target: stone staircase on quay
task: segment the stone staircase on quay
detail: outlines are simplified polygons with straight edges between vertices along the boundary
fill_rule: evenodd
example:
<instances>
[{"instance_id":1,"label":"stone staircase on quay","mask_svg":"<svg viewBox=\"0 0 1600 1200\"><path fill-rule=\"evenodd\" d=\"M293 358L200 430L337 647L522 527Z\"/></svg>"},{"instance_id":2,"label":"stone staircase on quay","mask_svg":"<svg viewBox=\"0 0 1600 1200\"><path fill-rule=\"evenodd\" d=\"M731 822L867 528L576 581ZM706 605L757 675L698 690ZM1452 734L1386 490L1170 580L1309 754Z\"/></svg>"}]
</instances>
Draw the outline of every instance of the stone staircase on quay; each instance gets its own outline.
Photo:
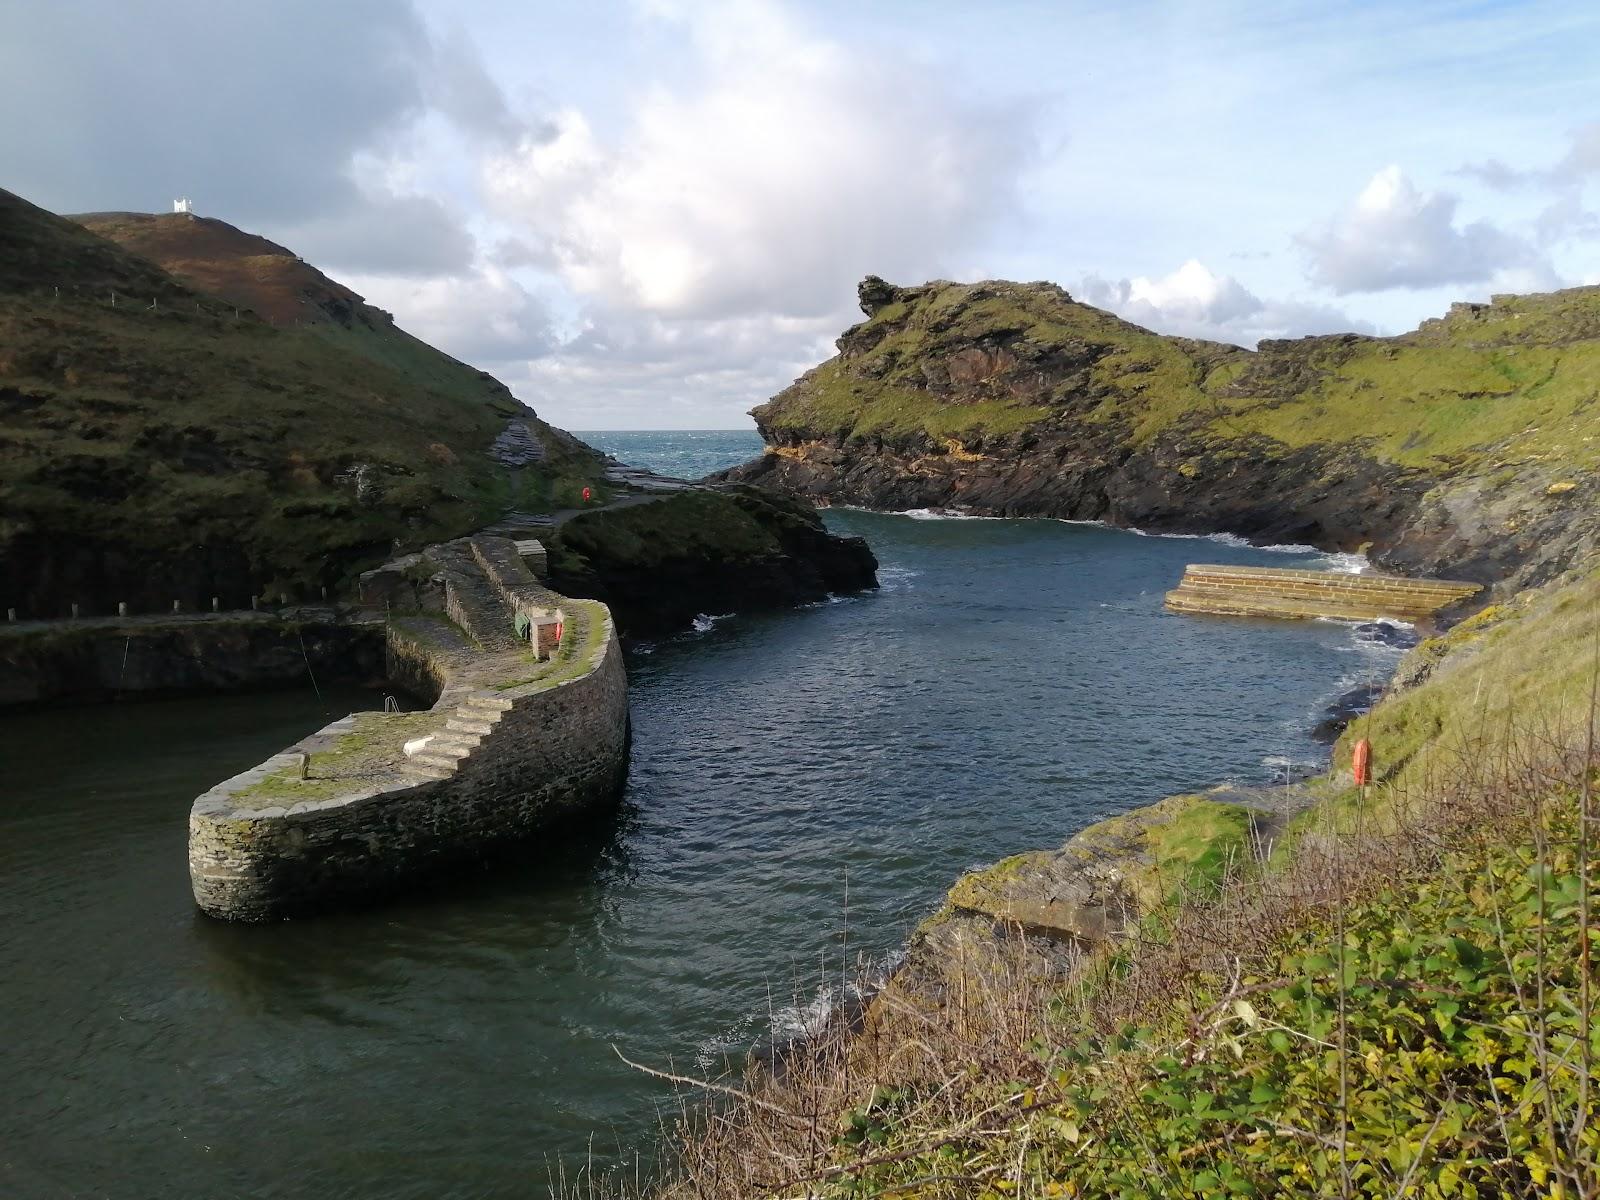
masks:
<instances>
[{"instance_id":1,"label":"stone staircase on quay","mask_svg":"<svg viewBox=\"0 0 1600 1200\"><path fill-rule=\"evenodd\" d=\"M1413 623L1425 620L1479 593L1483 585L1462 581L1418 579L1397 576L1246 566L1189 564L1177 589L1166 593L1165 605L1171 612L1249 617L1367 621L1386 618Z\"/></svg>"},{"instance_id":2,"label":"stone staircase on quay","mask_svg":"<svg viewBox=\"0 0 1600 1200\"><path fill-rule=\"evenodd\" d=\"M426 636L436 657L442 652L454 667L434 709L447 714L442 727L427 736L426 745L406 756L402 773L420 780L450 778L482 743L514 704L496 691L475 684L494 677L499 660L508 659L511 673L526 672L525 655L529 645L516 635L518 613L551 611L566 616L558 607L562 598L542 587L525 561L536 553L538 563L543 563L543 550L498 537L481 535L434 547L429 555L444 581L446 614L455 627L425 616L408 619L427 622Z\"/></svg>"}]
</instances>

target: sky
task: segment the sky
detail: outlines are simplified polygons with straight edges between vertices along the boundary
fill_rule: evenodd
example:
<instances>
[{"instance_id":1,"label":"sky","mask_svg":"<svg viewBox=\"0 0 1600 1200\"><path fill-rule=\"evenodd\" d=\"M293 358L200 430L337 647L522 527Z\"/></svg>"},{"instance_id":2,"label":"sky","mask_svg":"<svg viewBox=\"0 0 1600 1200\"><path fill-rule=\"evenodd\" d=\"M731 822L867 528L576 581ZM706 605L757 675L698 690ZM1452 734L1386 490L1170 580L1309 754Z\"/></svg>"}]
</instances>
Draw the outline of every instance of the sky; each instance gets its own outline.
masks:
<instances>
[{"instance_id":1,"label":"sky","mask_svg":"<svg viewBox=\"0 0 1600 1200\"><path fill-rule=\"evenodd\" d=\"M549 421L577 430L750 427L748 410L833 353L833 338L859 318L854 287L868 273L909 285L935 278L1053 280L1078 298L1160 331L1240 343L1344 330L1399 334L1458 300L1600 282L1600 4L1578 0L1070 0L974 4L926 0L588 0L583 4L496 0L0 0L0 185L54 211L170 211L172 199L287 245L439 347L494 374Z\"/></svg>"}]
</instances>

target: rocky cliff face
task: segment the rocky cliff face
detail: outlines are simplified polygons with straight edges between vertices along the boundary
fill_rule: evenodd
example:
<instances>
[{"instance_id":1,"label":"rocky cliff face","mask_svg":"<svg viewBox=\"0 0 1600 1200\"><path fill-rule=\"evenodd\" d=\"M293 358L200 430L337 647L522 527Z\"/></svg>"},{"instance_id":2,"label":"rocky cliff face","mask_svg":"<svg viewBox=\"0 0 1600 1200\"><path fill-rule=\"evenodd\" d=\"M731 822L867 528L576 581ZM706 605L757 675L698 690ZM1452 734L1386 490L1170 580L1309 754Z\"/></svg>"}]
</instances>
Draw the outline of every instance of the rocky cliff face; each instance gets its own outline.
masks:
<instances>
[{"instance_id":1,"label":"rocky cliff face","mask_svg":"<svg viewBox=\"0 0 1600 1200\"><path fill-rule=\"evenodd\" d=\"M753 487L733 486L721 489L684 492L651 503L584 514L562 525L549 543L550 584L565 594L600 599L610 606L623 632L637 636L685 627L697 615L789 606L876 586L876 560L862 538L829 535L811 505Z\"/></svg>"},{"instance_id":2,"label":"rocky cliff face","mask_svg":"<svg viewBox=\"0 0 1600 1200\"><path fill-rule=\"evenodd\" d=\"M1183 532L1231 532L1261 540L1367 550L1387 568L1530 584L1558 574L1600 544L1600 522L1592 502L1600 436L1593 381L1600 362L1600 289L1590 288L1463 307L1400 338L1347 335L1264 342L1258 351L1155 334L1074 300L1055 285L995 282L897 287L871 277L859 289L865 320L837 339L839 353L753 412L769 452L729 475L816 500L891 510L944 506L983 515L1045 516Z\"/></svg>"}]
</instances>

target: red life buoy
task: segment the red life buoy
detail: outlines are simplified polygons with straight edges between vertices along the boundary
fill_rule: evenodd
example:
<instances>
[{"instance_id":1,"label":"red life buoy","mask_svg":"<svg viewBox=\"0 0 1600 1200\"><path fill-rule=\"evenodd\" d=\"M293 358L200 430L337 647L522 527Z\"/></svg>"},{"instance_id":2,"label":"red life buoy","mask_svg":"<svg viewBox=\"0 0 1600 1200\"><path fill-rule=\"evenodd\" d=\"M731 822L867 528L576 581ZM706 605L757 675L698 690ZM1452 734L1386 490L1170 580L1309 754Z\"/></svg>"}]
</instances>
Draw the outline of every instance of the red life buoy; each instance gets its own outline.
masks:
<instances>
[{"instance_id":1,"label":"red life buoy","mask_svg":"<svg viewBox=\"0 0 1600 1200\"><path fill-rule=\"evenodd\" d=\"M583 502L588 503L591 499L591 489L586 486L582 490L582 498Z\"/></svg>"},{"instance_id":2,"label":"red life buoy","mask_svg":"<svg viewBox=\"0 0 1600 1200\"><path fill-rule=\"evenodd\" d=\"M1370 761L1371 749L1370 742L1366 739L1359 739L1353 748L1352 763L1352 772L1356 786L1367 786L1370 782Z\"/></svg>"}]
</instances>

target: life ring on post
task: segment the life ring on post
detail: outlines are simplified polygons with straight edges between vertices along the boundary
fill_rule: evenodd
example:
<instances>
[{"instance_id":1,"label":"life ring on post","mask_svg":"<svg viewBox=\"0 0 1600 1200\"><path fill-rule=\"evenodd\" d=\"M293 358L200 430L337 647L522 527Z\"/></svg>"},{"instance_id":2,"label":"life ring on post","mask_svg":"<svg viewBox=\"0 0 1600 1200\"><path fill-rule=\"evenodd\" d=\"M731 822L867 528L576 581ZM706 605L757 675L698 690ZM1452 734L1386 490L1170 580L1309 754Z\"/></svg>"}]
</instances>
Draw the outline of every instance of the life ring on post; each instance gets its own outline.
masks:
<instances>
[{"instance_id":1,"label":"life ring on post","mask_svg":"<svg viewBox=\"0 0 1600 1200\"><path fill-rule=\"evenodd\" d=\"M1354 782L1357 786L1366 787L1371 781L1371 746L1369 741L1364 738L1357 741L1353 749L1352 760L1352 771Z\"/></svg>"}]
</instances>

